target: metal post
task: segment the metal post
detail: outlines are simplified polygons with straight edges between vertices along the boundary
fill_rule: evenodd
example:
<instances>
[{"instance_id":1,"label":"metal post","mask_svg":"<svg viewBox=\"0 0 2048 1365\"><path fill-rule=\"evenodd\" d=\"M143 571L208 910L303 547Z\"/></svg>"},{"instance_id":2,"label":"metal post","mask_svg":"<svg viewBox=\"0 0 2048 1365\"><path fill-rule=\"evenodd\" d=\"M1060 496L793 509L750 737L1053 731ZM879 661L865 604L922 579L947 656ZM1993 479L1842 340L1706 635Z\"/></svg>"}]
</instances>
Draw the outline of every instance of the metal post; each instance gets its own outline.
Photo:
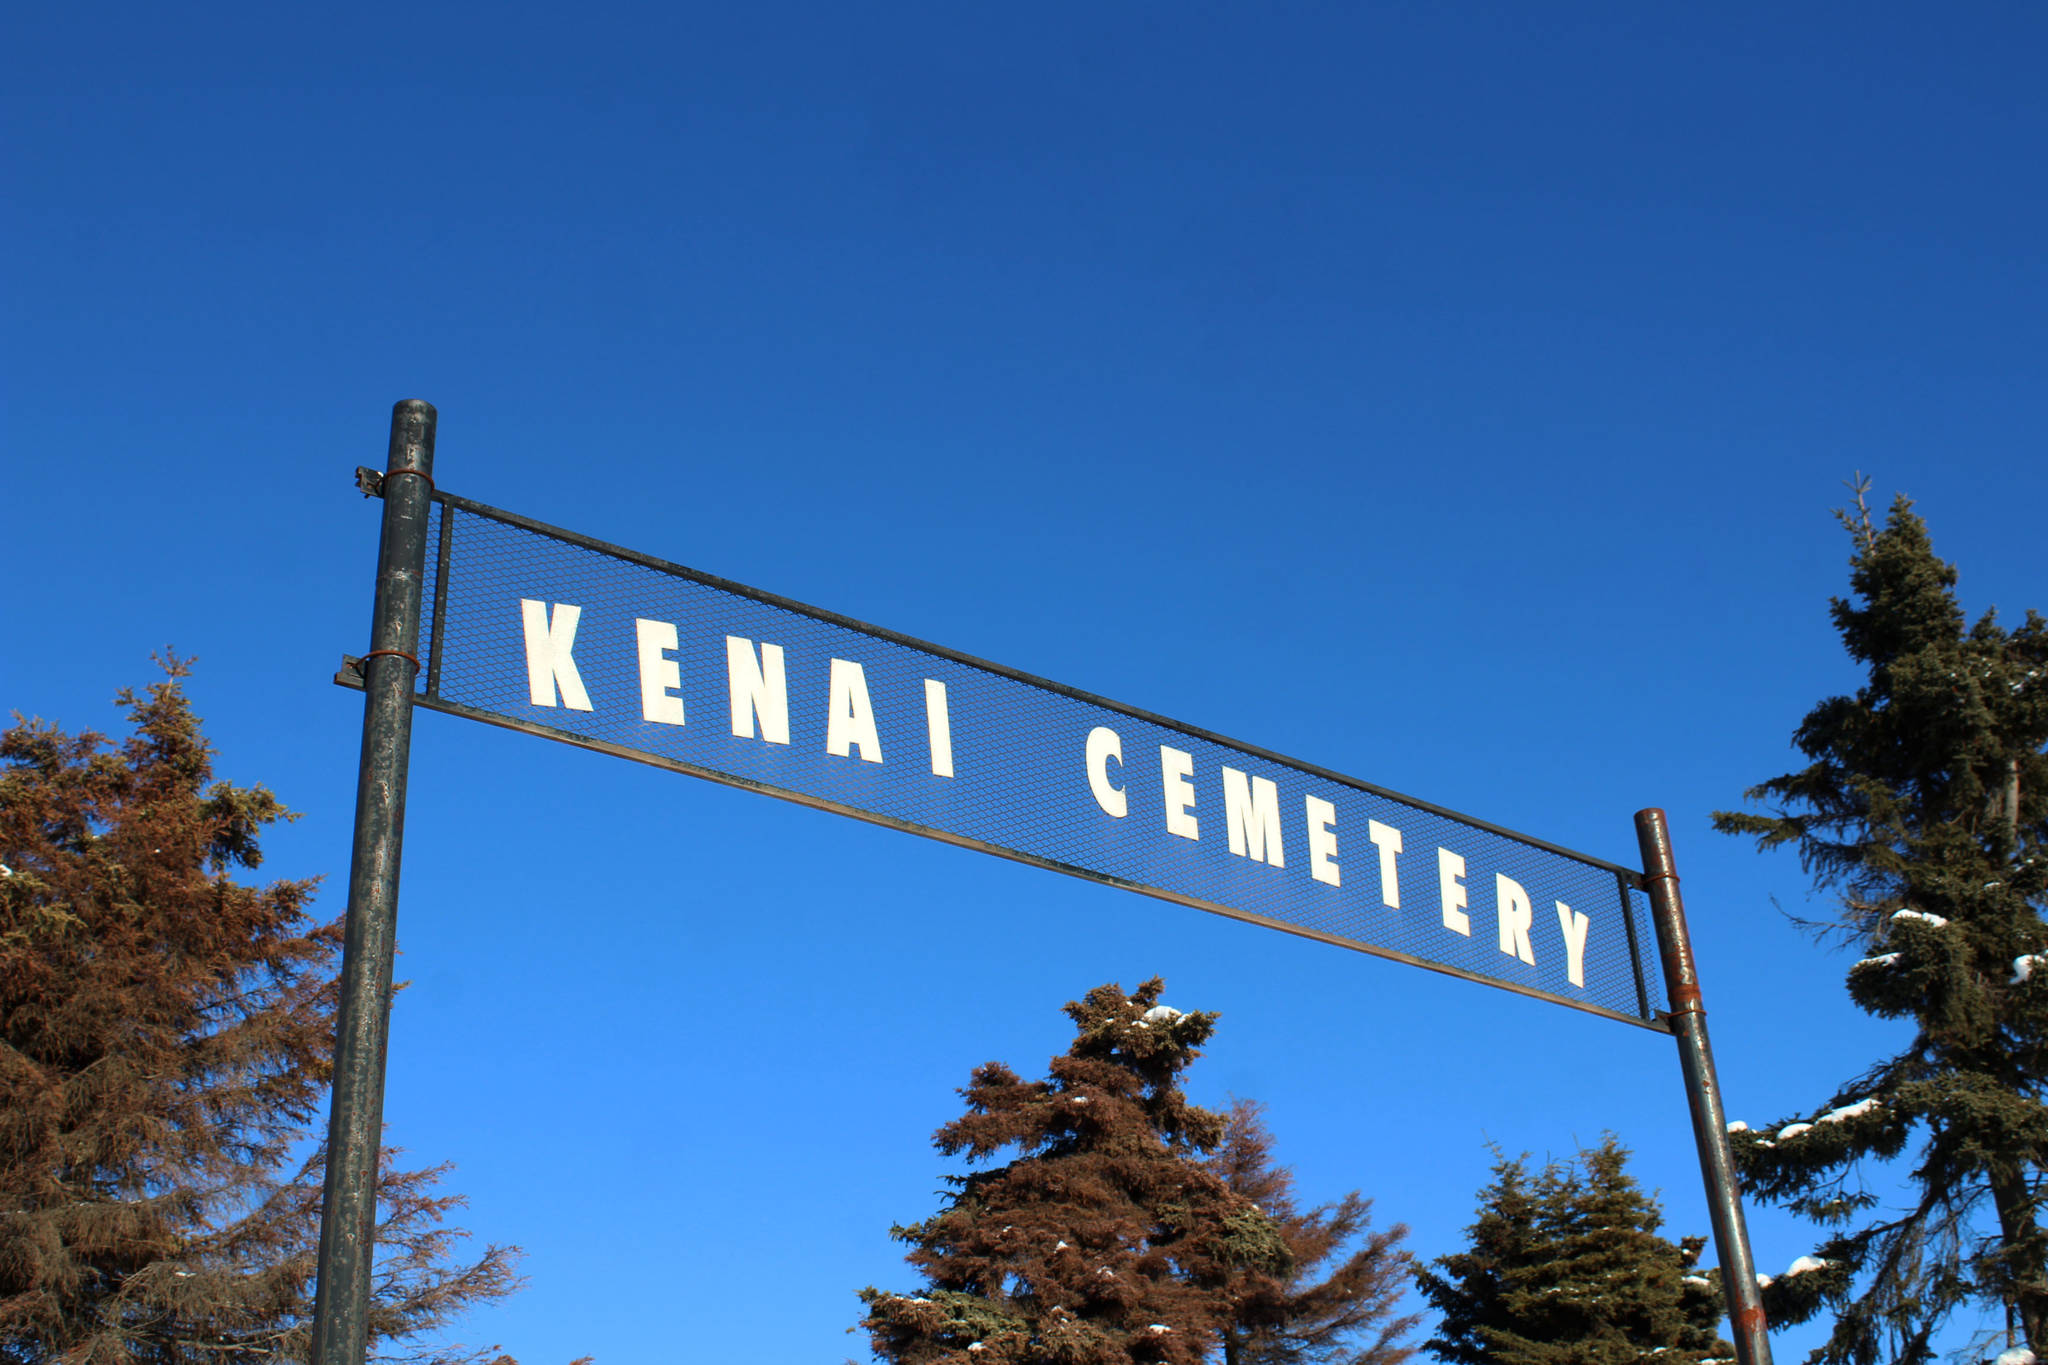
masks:
<instances>
[{"instance_id":1,"label":"metal post","mask_svg":"<svg viewBox=\"0 0 2048 1365\"><path fill-rule=\"evenodd\" d=\"M370 650L362 660L365 707L341 977L311 1358L315 1365L362 1365L366 1354L377 1203L377 1185L413 691L431 498L436 410L424 401L406 400L394 406L387 465L381 489L384 504Z\"/></svg>"},{"instance_id":2,"label":"metal post","mask_svg":"<svg viewBox=\"0 0 2048 1365\"><path fill-rule=\"evenodd\" d=\"M1724 1110L1705 1023L1705 1017L1664 810L1646 808L1635 815L1649 898L1670 1001L1670 1019L1677 1041L1738 1360L1741 1365L1771 1365L1772 1357L1738 1185L1726 1132Z\"/></svg>"}]
</instances>

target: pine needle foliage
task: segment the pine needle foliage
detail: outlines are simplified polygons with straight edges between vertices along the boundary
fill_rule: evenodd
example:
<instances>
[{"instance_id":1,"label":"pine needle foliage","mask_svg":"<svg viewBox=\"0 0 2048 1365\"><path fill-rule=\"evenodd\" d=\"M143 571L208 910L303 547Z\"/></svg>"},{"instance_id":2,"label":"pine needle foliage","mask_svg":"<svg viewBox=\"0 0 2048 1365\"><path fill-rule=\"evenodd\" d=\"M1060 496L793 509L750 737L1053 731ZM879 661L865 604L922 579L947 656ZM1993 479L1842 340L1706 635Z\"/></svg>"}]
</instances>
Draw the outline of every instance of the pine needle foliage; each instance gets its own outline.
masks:
<instances>
[{"instance_id":1,"label":"pine needle foliage","mask_svg":"<svg viewBox=\"0 0 2048 1365\"><path fill-rule=\"evenodd\" d=\"M1215 1028L1215 1013L1183 1012L1160 1004L1163 983L1155 978L1129 993L1110 983L1065 1006L1077 1036L1043 1080L1026 1081L999 1061L979 1066L962 1092L967 1112L934 1134L937 1150L981 1168L953 1177L942 1209L925 1221L892 1229L926 1284L912 1294L863 1289L864 1328L877 1358L903 1365L1203 1365L1251 1321L1282 1328L1296 1304L1318 1319L1301 1321L1311 1349L1335 1344L1344 1312L1300 1284L1301 1275L1334 1249L1317 1239L1365 1231L1361 1208L1347 1203L1342 1222L1320 1210L1302 1217L1233 1188L1228 1167L1210 1160L1226 1142L1226 1119L1187 1101L1181 1078ZM1264 1157L1239 1147L1240 1169L1270 1191L1275 1187ZM1340 1282L1370 1297L1383 1288L1384 1276L1359 1272ZM1357 1324L1378 1324L1386 1306L1367 1302ZM1347 1360L1369 1358L1308 1353L1294 1360ZM1376 1365L1397 1365L1400 1354L1369 1356Z\"/></svg>"},{"instance_id":2,"label":"pine needle foliage","mask_svg":"<svg viewBox=\"0 0 2048 1365\"><path fill-rule=\"evenodd\" d=\"M1836 1326L1813 1359L1835 1365L1920 1362L1934 1355L1934 1334L1961 1309L2005 1318L2016 1342L2048 1356L2048 1243L2039 1220L2048 1120L2041 1093L2048 1039L2048 711L2048 624L2034 611L2010 631L1990 612L1969 624L1954 593L1958 572L1935 554L1925 525L1901 496L1881 528L1873 524L1859 479L1855 512L1837 514L1852 537L1851 599L1833 599L1830 613L1851 658L1868 671L1856 695L1830 697L1811 709L1792 737L1808 766L1754 786L1746 795L1769 812L1717 812L1717 829L1755 837L1760 848L1794 847L1816 885L1839 893L1835 915L1808 927L1866 949L1846 974L1849 997L1869 1014L1911 1024L1911 1042L1839 1088L1820 1106L1766 1129L1733 1134L1747 1190L1811 1218L1825 1230L1817 1271L1773 1283L1764 1298L1773 1320L1799 1322L1831 1307ZM1890 1194L1869 1179L1911 1147L1903 1207L1881 1207Z\"/></svg>"},{"instance_id":3,"label":"pine needle foliage","mask_svg":"<svg viewBox=\"0 0 2048 1365\"><path fill-rule=\"evenodd\" d=\"M1443 1318L1424 1349L1451 1365L1673 1365L1733 1365L1733 1348L1715 1334L1722 1310L1717 1282L1694 1269L1705 1239L1693 1236L1675 1244L1658 1234L1662 1210L1626 1171L1627 1152L1611 1135L1569 1163L1551 1163L1531 1174L1526 1155L1496 1160L1492 1182L1479 1193L1479 1217L1468 1229L1467 1249L1440 1258L1416 1276L1424 1296Z\"/></svg>"},{"instance_id":4,"label":"pine needle foliage","mask_svg":"<svg viewBox=\"0 0 2048 1365\"><path fill-rule=\"evenodd\" d=\"M1284 1274L1259 1277L1231 1296L1235 1314L1222 1330L1223 1365L1401 1365L1416 1352L1402 1342L1421 1317L1396 1313L1412 1273L1412 1259L1400 1246L1409 1232L1403 1224L1375 1231L1369 1201L1353 1190L1337 1202L1303 1210L1296 1202L1292 1169L1275 1163L1272 1138L1259 1103L1239 1098L1226 1113L1223 1141L1208 1163L1234 1193L1251 1200L1261 1220L1249 1233L1278 1238L1284 1257L1267 1257L1248 1247L1243 1264L1285 1261Z\"/></svg>"},{"instance_id":5,"label":"pine needle foliage","mask_svg":"<svg viewBox=\"0 0 2048 1365\"><path fill-rule=\"evenodd\" d=\"M121 693L134 733L117 749L102 736L20 719L0 739L0 1363L86 1365L250 1365L307 1358L322 1182L321 1153L293 1162L321 1114L330 1065L340 924L310 921L311 880L242 885L230 874L260 866L262 831L292 816L269 789L213 781L214 754L181 688L186 664L169 657L166 678L143 694ZM466 1235L442 1221L460 1198L435 1192L444 1168L402 1170L390 1148L381 1155L377 1287L368 1328L382 1359L456 1365L491 1353L408 1345L471 1306L511 1292L516 1248L491 1246L474 1262L451 1261L452 1242Z\"/></svg>"}]
</instances>

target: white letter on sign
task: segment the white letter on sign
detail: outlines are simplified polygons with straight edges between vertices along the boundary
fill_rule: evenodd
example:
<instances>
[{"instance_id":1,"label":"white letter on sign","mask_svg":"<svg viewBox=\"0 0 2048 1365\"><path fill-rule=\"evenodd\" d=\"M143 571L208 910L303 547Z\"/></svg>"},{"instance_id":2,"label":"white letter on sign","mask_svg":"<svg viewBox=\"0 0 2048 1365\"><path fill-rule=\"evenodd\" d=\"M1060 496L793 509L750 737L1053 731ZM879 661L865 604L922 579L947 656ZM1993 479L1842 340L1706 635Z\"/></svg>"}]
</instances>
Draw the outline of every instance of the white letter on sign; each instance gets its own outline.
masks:
<instances>
[{"instance_id":1,"label":"white letter on sign","mask_svg":"<svg viewBox=\"0 0 2048 1365\"><path fill-rule=\"evenodd\" d=\"M1498 941L1501 952L1515 956L1524 963L1534 965L1535 959L1529 933L1533 918L1533 910L1526 891L1520 884L1500 874L1496 874Z\"/></svg>"},{"instance_id":2,"label":"white letter on sign","mask_svg":"<svg viewBox=\"0 0 2048 1365\"><path fill-rule=\"evenodd\" d=\"M1368 820L1368 837L1376 846L1379 856L1383 904L1388 908L1400 909L1397 868L1397 856L1403 849L1401 830L1374 820Z\"/></svg>"},{"instance_id":3,"label":"white letter on sign","mask_svg":"<svg viewBox=\"0 0 2048 1365\"><path fill-rule=\"evenodd\" d=\"M1306 798L1307 834L1312 878L1334 887L1341 886L1341 870L1336 860L1339 853L1338 841L1333 827L1337 819L1334 803L1310 794Z\"/></svg>"},{"instance_id":4,"label":"white letter on sign","mask_svg":"<svg viewBox=\"0 0 2048 1365\"><path fill-rule=\"evenodd\" d=\"M1567 951L1568 979L1575 986L1584 987L1584 954L1590 922L1589 917L1574 911L1564 903L1560 901L1555 903Z\"/></svg>"},{"instance_id":5,"label":"white letter on sign","mask_svg":"<svg viewBox=\"0 0 2048 1365\"><path fill-rule=\"evenodd\" d=\"M926 701L932 774L949 778L954 776L947 695L945 683L927 678L924 682Z\"/></svg>"},{"instance_id":6,"label":"white letter on sign","mask_svg":"<svg viewBox=\"0 0 2048 1365\"><path fill-rule=\"evenodd\" d=\"M826 747L829 754L851 757L851 749L858 745L863 761L879 763L883 761L862 664L833 657L830 661L828 713Z\"/></svg>"},{"instance_id":7,"label":"white letter on sign","mask_svg":"<svg viewBox=\"0 0 2048 1365\"><path fill-rule=\"evenodd\" d=\"M1190 839L1199 839L1199 822L1190 811L1195 802L1195 793L1190 778L1193 771L1193 760L1191 754L1166 746L1160 746L1165 822L1168 832Z\"/></svg>"},{"instance_id":8,"label":"white letter on sign","mask_svg":"<svg viewBox=\"0 0 2048 1365\"><path fill-rule=\"evenodd\" d=\"M1469 917L1464 911L1468 903L1466 889L1459 879L1466 875L1465 859L1439 846L1438 854L1443 926L1468 937L1471 933Z\"/></svg>"},{"instance_id":9,"label":"white letter on sign","mask_svg":"<svg viewBox=\"0 0 2048 1365\"><path fill-rule=\"evenodd\" d=\"M1248 778L1244 772L1222 765L1221 770L1230 851L1234 854L1265 862L1274 867L1284 867L1284 854L1275 782L1259 777Z\"/></svg>"},{"instance_id":10,"label":"white letter on sign","mask_svg":"<svg viewBox=\"0 0 2048 1365\"><path fill-rule=\"evenodd\" d=\"M555 604L551 620L547 603L538 600L520 599L529 677L531 703L538 706L556 706L558 684L562 703L570 709L591 712L593 708L571 655L581 608L567 603Z\"/></svg>"},{"instance_id":11,"label":"white letter on sign","mask_svg":"<svg viewBox=\"0 0 2048 1365\"><path fill-rule=\"evenodd\" d=\"M759 715L761 738L767 742L787 745L790 741L784 651L778 644L762 643L758 661L752 640L727 636L727 646L732 734L747 738L755 738L755 717Z\"/></svg>"},{"instance_id":12,"label":"white letter on sign","mask_svg":"<svg viewBox=\"0 0 2048 1365\"><path fill-rule=\"evenodd\" d=\"M685 706L681 698L670 691L681 687L680 663L665 656L665 652L679 649L677 627L672 623L636 618L639 669L644 720L675 725L685 725Z\"/></svg>"},{"instance_id":13,"label":"white letter on sign","mask_svg":"<svg viewBox=\"0 0 2048 1365\"><path fill-rule=\"evenodd\" d=\"M1122 767L1122 753L1120 737L1113 729L1098 726L1091 730L1086 742L1085 763L1091 791L1099 806L1107 814L1121 819L1127 815L1127 795L1123 789L1111 784L1107 771L1107 759L1114 758Z\"/></svg>"}]
</instances>

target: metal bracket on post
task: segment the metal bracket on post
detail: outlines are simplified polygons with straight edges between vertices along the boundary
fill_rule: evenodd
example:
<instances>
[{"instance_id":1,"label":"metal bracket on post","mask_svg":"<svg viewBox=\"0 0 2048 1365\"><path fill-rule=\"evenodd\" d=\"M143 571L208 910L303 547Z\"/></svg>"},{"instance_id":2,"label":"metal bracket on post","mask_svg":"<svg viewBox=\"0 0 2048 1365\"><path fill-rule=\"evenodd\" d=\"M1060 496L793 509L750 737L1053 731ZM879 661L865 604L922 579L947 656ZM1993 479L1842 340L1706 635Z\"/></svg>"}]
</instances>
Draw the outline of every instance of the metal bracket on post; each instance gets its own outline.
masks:
<instances>
[{"instance_id":1,"label":"metal bracket on post","mask_svg":"<svg viewBox=\"0 0 2048 1365\"><path fill-rule=\"evenodd\" d=\"M1736 1352L1740 1365L1771 1365L1772 1357L1739 1190L1725 1124L1725 1113L1706 1028L1705 1013L1678 885L1665 811L1647 808L1635 816L1648 894L1671 1006L1668 1018L1678 1045Z\"/></svg>"},{"instance_id":2,"label":"metal bracket on post","mask_svg":"<svg viewBox=\"0 0 2048 1365\"><path fill-rule=\"evenodd\" d=\"M426 548L430 519L436 410L426 402L408 399L394 406L386 471L358 470L357 487L384 500L370 649L361 659L346 658L337 682L353 674L366 694L341 975L311 1355L314 1365L363 1365L367 1352L377 1204L377 1186L402 837Z\"/></svg>"}]
</instances>

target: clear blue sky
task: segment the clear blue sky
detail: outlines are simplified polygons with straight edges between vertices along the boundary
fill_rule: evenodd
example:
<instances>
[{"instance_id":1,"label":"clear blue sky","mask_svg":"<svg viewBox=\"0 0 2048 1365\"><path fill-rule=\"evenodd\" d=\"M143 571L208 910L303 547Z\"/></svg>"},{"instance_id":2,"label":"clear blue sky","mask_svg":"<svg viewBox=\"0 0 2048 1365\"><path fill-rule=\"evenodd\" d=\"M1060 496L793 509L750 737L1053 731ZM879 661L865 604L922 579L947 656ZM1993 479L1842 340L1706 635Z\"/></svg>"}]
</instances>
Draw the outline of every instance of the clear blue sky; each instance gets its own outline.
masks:
<instances>
[{"instance_id":1,"label":"clear blue sky","mask_svg":"<svg viewBox=\"0 0 2048 1365\"><path fill-rule=\"evenodd\" d=\"M329 684L340 654L365 649L377 519L349 472L380 461L394 399L439 405L441 487L1033 671L1621 861L1633 857L1632 811L1670 809L1731 1113L1755 1122L1810 1112L1897 1036L1852 1010L1834 957L1799 937L1776 909L1819 913L1795 864L1710 833L1706 815L1795 761L1786 739L1812 702L1856 683L1825 619L1849 546L1829 517L1854 469L1917 498L1972 610L2044 606L2044 14L2040 7L1523 5L1230 6L42 7L14 19L5 49L3 707L101 729L165 643L199 657L191 689L234 779L269 783L305 818L271 838L268 872L329 877L321 908L341 912L361 699ZM395 1142L454 1162L479 1237L523 1243L531 1288L463 1329L527 1360L864 1360L854 1289L912 1283L886 1228L928 1214L946 1166L927 1145L973 1065L997 1057L1032 1072L1067 1041L1059 1004L1098 983L1165 975L1171 1004L1223 1012L1196 1096L1261 1098L1309 1196L1362 1187L1426 1256L1453 1248L1497 1144L1544 1155L1619 1132L1680 1233L1707 1229L1673 1048L1654 1036L1522 998L440 715L417 726L387 1115ZM1759 1264L1778 1271L1813 1245L1806 1226L1753 1210Z\"/></svg>"}]
</instances>

